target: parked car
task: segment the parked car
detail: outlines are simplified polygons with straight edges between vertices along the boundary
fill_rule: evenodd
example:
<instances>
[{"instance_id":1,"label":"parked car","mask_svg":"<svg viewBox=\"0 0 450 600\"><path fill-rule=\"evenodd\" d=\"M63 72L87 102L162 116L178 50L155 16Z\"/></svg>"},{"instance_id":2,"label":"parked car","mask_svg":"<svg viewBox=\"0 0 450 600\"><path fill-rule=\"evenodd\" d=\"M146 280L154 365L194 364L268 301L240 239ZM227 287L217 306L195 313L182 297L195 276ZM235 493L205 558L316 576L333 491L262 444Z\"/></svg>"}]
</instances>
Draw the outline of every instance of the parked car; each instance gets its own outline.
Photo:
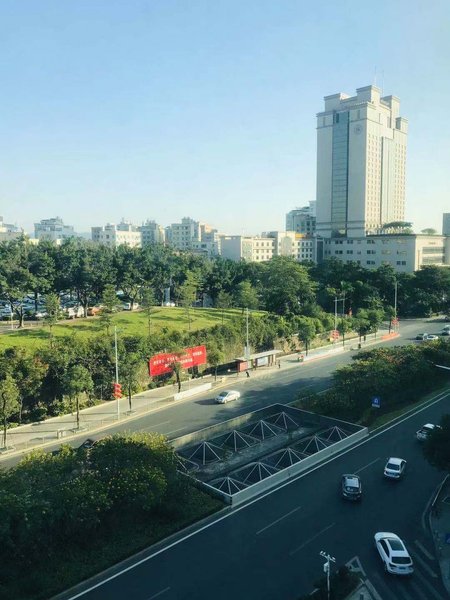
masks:
<instances>
[{"instance_id":1,"label":"parked car","mask_svg":"<svg viewBox=\"0 0 450 600\"><path fill-rule=\"evenodd\" d=\"M440 428L440 426L433 424L429 423L424 425L416 432L416 438L420 441L425 441L431 432L436 428Z\"/></svg>"},{"instance_id":2,"label":"parked car","mask_svg":"<svg viewBox=\"0 0 450 600\"><path fill-rule=\"evenodd\" d=\"M176 305L175 303L170 301L171 302L166 302L162 305L165 307L175 307Z\"/></svg>"},{"instance_id":3,"label":"parked car","mask_svg":"<svg viewBox=\"0 0 450 600\"><path fill-rule=\"evenodd\" d=\"M132 306L131 302L123 302L122 305L123 310L128 310L128 311L132 310L131 307ZM139 305L136 301L133 305L133 310L135 310L140 307L139 306Z\"/></svg>"},{"instance_id":4,"label":"parked car","mask_svg":"<svg viewBox=\"0 0 450 600\"><path fill-rule=\"evenodd\" d=\"M362 496L362 487L360 478L356 475L350 474L343 474L341 480L341 486L342 496L346 499L350 500L355 501L361 500Z\"/></svg>"},{"instance_id":5,"label":"parked car","mask_svg":"<svg viewBox=\"0 0 450 600\"><path fill-rule=\"evenodd\" d=\"M389 532L379 532L374 535L375 546L383 562L385 571L392 574L401 575L411 575L414 571L413 562L402 540L396 534Z\"/></svg>"},{"instance_id":6,"label":"parked car","mask_svg":"<svg viewBox=\"0 0 450 600\"><path fill-rule=\"evenodd\" d=\"M444 328L441 333L442 336L450 336L450 328Z\"/></svg>"},{"instance_id":7,"label":"parked car","mask_svg":"<svg viewBox=\"0 0 450 600\"><path fill-rule=\"evenodd\" d=\"M233 390L224 390L217 395L215 399L216 403L224 404L231 401L239 399L241 395L240 392Z\"/></svg>"},{"instance_id":8,"label":"parked car","mask_svg":"<svg viewBox=\"0 0 450 600\"><path fill-rule=\"evenodd\" d=\"M447 315L445 318L445 322L450 322L450 315Z\"/></svg>"},{"instance_id":9,"label":"parked car","mask_svg":"<svg viewBox=\"0 0 450 600\"><path fill-rule=\"evenodd\" d=\"M439 335L429 334L428 334L426 338L427 341L433 341L439 339L438 336Z\"/></svg>"},{"instance_id":10,"label":"parked car","mask_svg":"<svg viewBox=\"0 0 450 600\"><path fill-rule=\"evenodd\" d=\"M418 340L422 341L427 339L428 337L428 333L421 333L417 334L415 339Z\"/></svg>"},{"instance_id":11,"label":"parked car","mask_svg":"<svg viewBox=\"0 0 450 600\"><path fill-rule=\"evenodd\" d=\"M406 461L403 459L394 457L388 458L388 460L384 469L384 475L386 478L398 480L403 477L406 467Z\"/></svg>"},{"instance_id":12,"label":"parked car","mask_svg":"<svg viewBox=\"0 0 450 600\"><path fill-rule=\"evenodd\" d=\"M93 307L89 307L87 312L88 316L94 316L99 314L102 308L101 306L91 306Z\"/></svg>"}]
</instances>

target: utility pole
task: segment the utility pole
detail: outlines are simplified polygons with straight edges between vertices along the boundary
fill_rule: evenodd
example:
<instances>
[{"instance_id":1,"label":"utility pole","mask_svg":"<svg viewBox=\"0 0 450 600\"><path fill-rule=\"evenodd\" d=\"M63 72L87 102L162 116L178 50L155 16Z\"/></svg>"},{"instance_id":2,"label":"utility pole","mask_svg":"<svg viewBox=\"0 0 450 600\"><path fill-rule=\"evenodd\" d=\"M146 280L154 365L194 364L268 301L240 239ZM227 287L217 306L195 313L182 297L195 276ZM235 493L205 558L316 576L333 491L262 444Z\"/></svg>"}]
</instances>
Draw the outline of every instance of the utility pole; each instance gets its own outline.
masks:
<instances>
[{"instance_id":1,"label":"utility pole","mask_svg":"<svg viewBox=\"0 0 450 600\"><path fill-rule=\"evenodd\" d=\"M247 362L248 363L250 359L249 335L249 310L250 309L246 308L246 339L245 354L245 358ZM247 365L248 368L248 364Z\"/></svg>"},{"instance_id":2,"label":"utility pole","mask_svg":"<svg viewBox=\"0 0 450 600\"><path fill-rule=\"evenodd\" d=\"M115 383L118 384L119 382L119 377L118 358L117 337L117 326L114 326L114 330L115 352ZM117 419L119 422L120 416L120 399L118 396L117 401Z\"/></svg>"},{"instance_id":3,"label":"utility pole","mask_svg":"<svg viewBox=\"0 0 450 600\"><path fill-rule=\"evenodd\" d=\"M330 571L331 567L330 562L336 563L336 559L324 551L320 551L320 556L321 556L326 559L326 561L323 566L323 569L327 576L327 596L328 600L330 600Z\"/></svg>"},{"instance_id":4,"label":"utility pole","mask_svg":"<svg viewBox=\"0 0 450 600\"><path fill-rule=\"evenodd\" d=\"M394 288L394 313L395 325L396 331L398 326L397 315L397 307L398 287L398 283L397 279L395 279Z\"/></svg>"}]
</instances>

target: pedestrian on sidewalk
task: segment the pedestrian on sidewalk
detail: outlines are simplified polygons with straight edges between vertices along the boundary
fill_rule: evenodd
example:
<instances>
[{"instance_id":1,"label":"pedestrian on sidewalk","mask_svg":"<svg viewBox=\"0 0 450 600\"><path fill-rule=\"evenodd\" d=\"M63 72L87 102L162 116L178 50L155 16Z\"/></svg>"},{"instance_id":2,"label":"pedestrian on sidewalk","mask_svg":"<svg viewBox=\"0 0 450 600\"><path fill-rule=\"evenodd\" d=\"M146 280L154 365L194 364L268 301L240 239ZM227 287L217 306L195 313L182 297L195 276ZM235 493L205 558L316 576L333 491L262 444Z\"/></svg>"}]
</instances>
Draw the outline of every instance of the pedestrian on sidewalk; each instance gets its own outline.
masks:
<instances>
[{"instance_id":1,"label":"pedestrian on sidewalk","mask_svg":"<svg viewBox=\"0 0 450 600\"><path fill-rule=\"evenodd\" d=\"M248 370L246 370L246 375L248 379L250 376L250 374Z\"/></svg>"},{"instance_id":2,"label":"pedestrian on sidewalk","mask_svg":"<svg viewBox=\"0 0 450 600\"><path fill-rule=\"evenodd\" d=\"M281 366L281 362L279 359L278 363L278 367L280 370Z\"/></svg>"}]
</instances>

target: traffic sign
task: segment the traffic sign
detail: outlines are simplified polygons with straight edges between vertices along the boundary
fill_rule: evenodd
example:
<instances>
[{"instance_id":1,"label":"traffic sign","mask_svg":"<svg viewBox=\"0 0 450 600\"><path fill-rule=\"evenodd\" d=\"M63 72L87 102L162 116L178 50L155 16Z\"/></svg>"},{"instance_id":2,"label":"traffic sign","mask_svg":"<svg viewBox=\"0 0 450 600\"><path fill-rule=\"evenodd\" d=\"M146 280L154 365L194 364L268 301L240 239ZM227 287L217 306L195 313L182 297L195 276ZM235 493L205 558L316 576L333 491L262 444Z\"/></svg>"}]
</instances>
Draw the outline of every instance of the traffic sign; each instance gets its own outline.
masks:
<instances>
[{"instance_id":1,"label":"traffic sign","mask_svg":"<svg viewBox=\"0 0 450 600\"><path fill-rule=\"evenodd\" d=\"M381 399L378 397L374 397L372 400L372 407L379 408L381 407Z\"/></svg>"},{"instance_id":2,"label":"traffic sign","mask_svg":"<svg viewBox=\"0 0 450 600\"><path fill-rule=\"evenodd\" d=\"M118 399L122 397L122 387L120 383L113 383L113 394L116 399Z\"/></svg>"},{"instance_id":3,"label":"traffic sign","mask_svg":"<svg viewBox=\"0 0 450 600\"><path fill-rule=\"evenodd\" d=\"M330 337L335 340L339 338L340 336L339 331L335 330L332 330L330 334Z\"/></svg>"}]
</instances>

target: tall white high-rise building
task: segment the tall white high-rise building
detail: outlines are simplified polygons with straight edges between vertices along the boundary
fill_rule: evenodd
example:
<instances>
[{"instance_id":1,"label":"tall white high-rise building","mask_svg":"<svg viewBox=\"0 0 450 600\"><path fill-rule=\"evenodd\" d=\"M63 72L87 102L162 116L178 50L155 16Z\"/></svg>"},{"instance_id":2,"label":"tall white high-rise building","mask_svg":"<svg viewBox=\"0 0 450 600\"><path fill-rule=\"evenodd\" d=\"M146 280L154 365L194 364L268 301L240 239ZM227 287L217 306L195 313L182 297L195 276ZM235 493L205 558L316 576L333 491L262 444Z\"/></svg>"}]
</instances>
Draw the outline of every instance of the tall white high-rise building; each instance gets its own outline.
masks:
<instances>
[{"instance_id":1,"label":"tall white high-rise building","mask_svg":"<svg viewBox=\"0 0 450 600\"><path fill-rule=\"evenodd\" d=\"M357 237L372 233L379 233L383 224L404 220L405 210L405 176L407 133L407 121L400 116L400 100L394 96L381 97L381 90L375 86L366 86L356 90L356 97L340 93L324 97L325 110L317 114L317 211L316 230L319 237Z\"/></svg>"}]
</instances>

